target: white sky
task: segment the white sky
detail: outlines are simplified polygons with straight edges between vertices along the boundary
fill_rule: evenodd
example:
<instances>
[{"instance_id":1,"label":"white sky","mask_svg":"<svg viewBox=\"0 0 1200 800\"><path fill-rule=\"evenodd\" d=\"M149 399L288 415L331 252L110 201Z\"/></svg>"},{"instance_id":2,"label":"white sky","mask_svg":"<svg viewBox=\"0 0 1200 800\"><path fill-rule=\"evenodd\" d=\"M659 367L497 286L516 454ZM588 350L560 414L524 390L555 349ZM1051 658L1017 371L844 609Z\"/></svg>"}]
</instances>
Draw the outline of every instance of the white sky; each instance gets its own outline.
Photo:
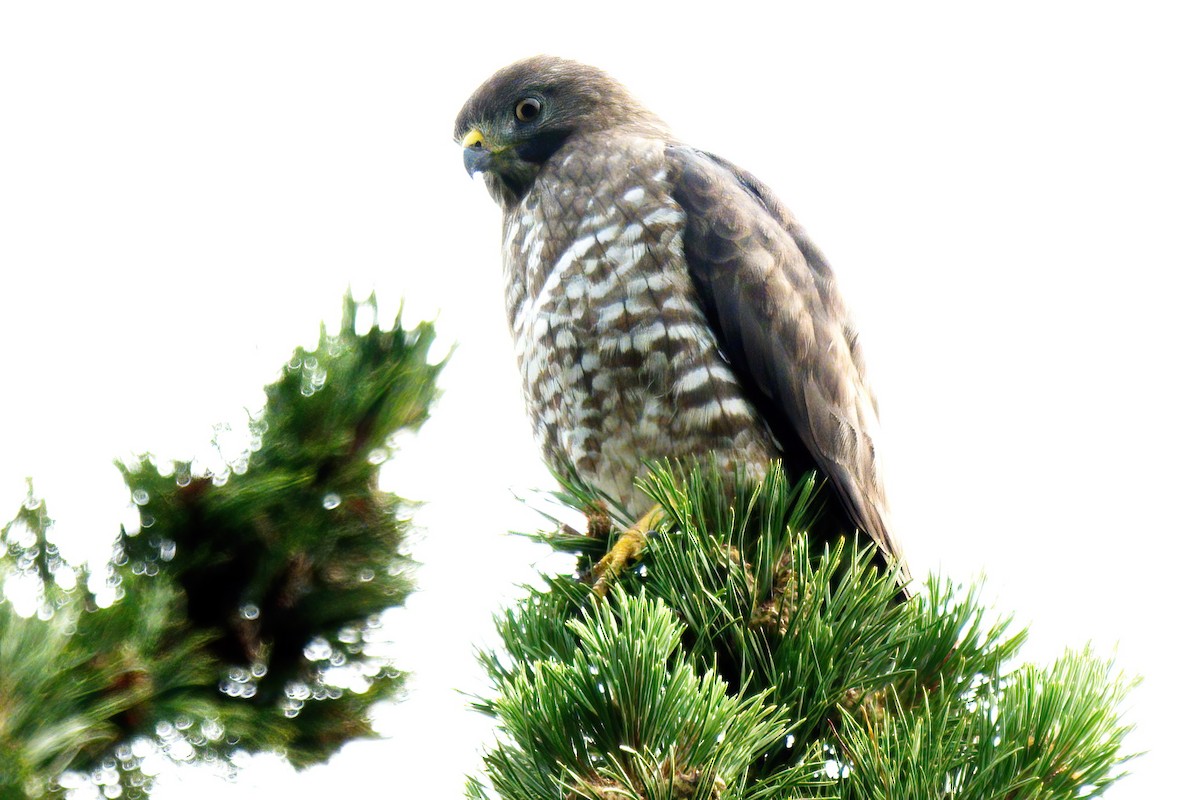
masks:
<instances>
[{"instance_id":1,"label":"white sky","mask_svg":"<svg viewBox=\"0 0 1200 800\"><path fill-rule=\"evenodd\" d=\"M530 443L501 312L497 213L481 184L468 181L449 131L461 101L498 66L543 51L596 63L622 79L686 139L752 169L786 200L832 261L859 321L890 438L890 493L915 574L936 570L966 581L986 571L990 597L1034 626L1028 657L1044 661L1091 640L1145 680L1128 713L1139 726L1130 748L1151 750L1112 799L1165 795L1191 781L1197 524L1196 287L1200 206L1200 26L1188 3L813 4L782 13L773 4L629 3L527 3L454 3L415 13L392 3L6 3L0 6L0 336L6 368L0 383L0 518L16 511L29 473L47 499L68 553L106 553L127 500L110 459L137 450L184 458L204 445L213 423L236 418L297 344L313 341L320 319L335 321L346 285L420 317L437 314L444 343L458 343L433 420L391 471L397 491L428 501L416 547L422 587L398 622L412 678L410 700L383 715L391 740L349 747L330 764L301 775L261 758L228 787L190 771L167 776L156 799L257 798L266 790L305 800L357 788L362 796L455 798L490 732L454 690L479 688L472 653L515 584L552 565L542 552L502 533L538 524L510 493L549 484Z\"/></svg>"}]
</instances>

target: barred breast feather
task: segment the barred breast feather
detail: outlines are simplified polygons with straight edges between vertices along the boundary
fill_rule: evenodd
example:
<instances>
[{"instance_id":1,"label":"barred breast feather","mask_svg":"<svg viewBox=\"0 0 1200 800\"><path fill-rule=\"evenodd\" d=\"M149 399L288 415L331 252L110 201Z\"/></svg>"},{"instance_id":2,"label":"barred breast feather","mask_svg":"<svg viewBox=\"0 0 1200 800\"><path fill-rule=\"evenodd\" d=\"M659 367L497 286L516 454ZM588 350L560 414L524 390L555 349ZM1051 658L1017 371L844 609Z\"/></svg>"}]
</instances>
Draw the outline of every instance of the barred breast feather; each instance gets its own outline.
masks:
<instances>
[{"instance_id":1,"label":"barred breast feather","mask_svg":"<svg viewBox=\"0 0 1200 800\"><path fill-rule=\"evenodd\" d=\"M649 458L710 456L755 475L781 454L758 411L749 404L706 319L684 258L685 211L672 196L666 152L661 141L606 136L576 141L549 162L524 200L505 216L503 231L508 313L531 420L549 463L572 470L637 514L649 504L633 490L633 481Z\"/></svg>"}]
</instances>

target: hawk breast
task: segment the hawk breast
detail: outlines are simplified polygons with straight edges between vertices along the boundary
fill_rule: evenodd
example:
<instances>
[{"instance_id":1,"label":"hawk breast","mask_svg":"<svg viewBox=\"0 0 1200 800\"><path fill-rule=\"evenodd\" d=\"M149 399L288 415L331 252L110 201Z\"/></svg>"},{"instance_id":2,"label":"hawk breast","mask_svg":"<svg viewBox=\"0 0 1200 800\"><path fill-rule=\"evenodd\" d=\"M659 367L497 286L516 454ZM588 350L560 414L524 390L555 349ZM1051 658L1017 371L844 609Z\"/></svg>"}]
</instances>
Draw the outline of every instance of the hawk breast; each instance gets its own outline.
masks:
<instances>
[{"instance_id":1,"label":"hawk breast","mask_svg":"<svg viewBox=\"0 0 1200 800\"><path fill-rule=\"evenodd\" d=\"M649 459L714 455L718 460L760 469L778 453L761 418L744 397L736 376L721 354L694 287L684 256L685 213L672 196L664 145L654 140L609 137L573 142L544 167L528 196L505 216L504 243L507 307L530 418L548 460L559 469L569 469L636 512L646 503L634 494L633 481Z\"/></svg>"}]
</instances>

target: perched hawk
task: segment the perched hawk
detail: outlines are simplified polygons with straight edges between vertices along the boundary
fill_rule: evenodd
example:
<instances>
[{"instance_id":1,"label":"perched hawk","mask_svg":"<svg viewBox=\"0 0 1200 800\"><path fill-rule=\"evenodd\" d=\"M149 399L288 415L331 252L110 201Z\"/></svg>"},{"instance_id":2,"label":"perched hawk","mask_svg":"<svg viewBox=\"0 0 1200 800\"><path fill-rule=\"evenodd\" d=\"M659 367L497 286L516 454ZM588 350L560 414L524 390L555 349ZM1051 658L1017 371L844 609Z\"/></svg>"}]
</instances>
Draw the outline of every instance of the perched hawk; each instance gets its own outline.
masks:
<instances>
[{"instance_id":1,"label":"perched hawk","mask_svg":"<svg viewBox=\"0 0 1200 800\"><path fill-rule=\"evenodd\" d=\"M815 468L836 490L841 507L827 510L817 533L825 538L864 530L888 561L903 561L888 531L886 499L875 466L876 402L865 380L858 339L824 257L773 193L753 176L716 156L682 144L620 84L596 68L557 58L535 57L506 67L478 88L459 113L454 127L469 174L484 173L488 190L503 210L503 261L507 308L530 416L549 463L574 469L580 477L641 515L651 504L633 486L647 459L705 457L759 476L773 459L782 459L793 478Z\"/></svg>"}]
</instances>

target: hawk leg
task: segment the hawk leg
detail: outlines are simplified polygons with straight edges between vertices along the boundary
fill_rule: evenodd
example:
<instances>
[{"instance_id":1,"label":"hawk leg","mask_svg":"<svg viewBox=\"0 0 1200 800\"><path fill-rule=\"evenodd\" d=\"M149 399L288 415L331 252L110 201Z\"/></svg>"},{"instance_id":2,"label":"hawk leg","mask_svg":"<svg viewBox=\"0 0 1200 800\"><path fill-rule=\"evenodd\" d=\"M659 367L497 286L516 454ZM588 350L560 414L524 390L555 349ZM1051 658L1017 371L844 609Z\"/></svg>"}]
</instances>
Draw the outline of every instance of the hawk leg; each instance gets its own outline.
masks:
<instances>
[{"instance_id":1,"label":"hawk leg","mask_svg":"<svg viewBox=\"0 0 1200 800\"><path fill-rule=\"evenodd\" d=\"M594 578L593 591L597 597L603 598L607 593L610 586L627 566L638 558L645 546L647 537L664 518L665 512L661 506L655 504L650 510L620 535L604 557L591 570Z\"/></svg>"}]
</instances>

